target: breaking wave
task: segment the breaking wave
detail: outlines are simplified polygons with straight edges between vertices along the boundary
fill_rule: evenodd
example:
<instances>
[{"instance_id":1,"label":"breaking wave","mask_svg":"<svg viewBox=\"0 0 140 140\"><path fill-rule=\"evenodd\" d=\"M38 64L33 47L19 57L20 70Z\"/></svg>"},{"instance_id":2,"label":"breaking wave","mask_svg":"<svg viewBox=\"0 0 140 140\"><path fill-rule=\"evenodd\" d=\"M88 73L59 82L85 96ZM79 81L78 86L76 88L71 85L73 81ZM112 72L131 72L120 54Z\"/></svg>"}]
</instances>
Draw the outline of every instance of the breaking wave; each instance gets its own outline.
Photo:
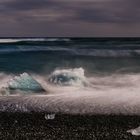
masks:
<instances>
[{"instance_id":1,"label":"breaking wave","mask_svg":"<svg viewBox=\"0 0 140 140\"><path fill-rule=\"evenodd\" d=\"M84 74L84 69L82 68L76 68L74 69L70 69L60 70L56 70L53 72L49 78L49 82L57 85L66 86L83 86L81 85L85 86L89 84L88 83Z\"/></svg>"}]
</instances>

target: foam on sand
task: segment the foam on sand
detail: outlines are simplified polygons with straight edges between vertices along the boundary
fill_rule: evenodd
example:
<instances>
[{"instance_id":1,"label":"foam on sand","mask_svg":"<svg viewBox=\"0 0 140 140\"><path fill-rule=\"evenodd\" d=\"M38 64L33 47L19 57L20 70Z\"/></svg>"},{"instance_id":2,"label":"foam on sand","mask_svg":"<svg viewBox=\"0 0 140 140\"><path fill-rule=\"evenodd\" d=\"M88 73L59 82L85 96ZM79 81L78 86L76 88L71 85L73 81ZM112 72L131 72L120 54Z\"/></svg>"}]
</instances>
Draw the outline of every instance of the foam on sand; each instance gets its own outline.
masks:
<instances>
[{"instance_id":1,"label":"foam on sand","mask_svg":"<svg viewBox=\"0 0 140 140\"><path fill-rule=\"evenodd\" d=\"M38 112L45 112L58 113L56 112L75 114L108 114L106 115L112 114L135 115L140 115L140 88L139 84L140 78L140 74L115 74L108 76L99 76L95 75L85 78L84 73L82 68L76 69L69 69L57 70L56 75L56 82L55 80L49 83L47 80L48 79L46 75L36 75L32 73L32 76L26 73L17 77L13 78L7 86L9 90L5 89L8 96L0 96L0 111L8 111L17 112L15 111L24 112L29 112L33 111ZM9 81L9 77L14 77L5 74L0 77L5 77L1 82ZM59 82L59 75L64 74L66 77L66 85L65 83L65 79ZM43 89L50 92L45 93L39 92L35 92ZM91 86L84 86L83 82L88 82L89 81ZM78 77L78 78L71 81L71 76ZM23 96L19 96L23 93L26 94ZM17 94L15 94L17 90Z\"/></svg>"}]
</instances>

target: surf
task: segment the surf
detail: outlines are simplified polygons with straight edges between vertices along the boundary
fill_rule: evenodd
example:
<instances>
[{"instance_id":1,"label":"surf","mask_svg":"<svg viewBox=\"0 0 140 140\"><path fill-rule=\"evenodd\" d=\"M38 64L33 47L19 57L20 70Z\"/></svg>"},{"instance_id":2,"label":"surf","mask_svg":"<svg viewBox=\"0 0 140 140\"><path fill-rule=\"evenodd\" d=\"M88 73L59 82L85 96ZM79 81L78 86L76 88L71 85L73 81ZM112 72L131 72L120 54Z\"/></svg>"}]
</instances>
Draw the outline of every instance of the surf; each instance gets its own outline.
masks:
<instances>
[{"instance_id":1,"label":"surf","mask_svg":"<svg viewBox=\"0 0 140 140\"><path fill-rule=\"evenodd\" d=\"M88 76L83 73L84 69L82 68L76 68L72 69L59 69L55 70L49 75L39 75L32 73L28 74L24 74L26 77L22 78L22 75L15 79L15 75L0 74L3 79L1 85L6 85L13 76L14 82L11 84L19 84L15 88L19 88L17 94L0 95L0 111L21 112L52 112L57 113L80 114L107 114L107 115L111 114L136 115L140 115L140 95L139 93L140 89L139 84L140 78L140 74L118 74L118 73L107 76L98 76L96 75ZM31 93L27 89L22 88L26 94L23 94L20 90L20 86L24 87L29 86L21 83L28 82L28 77L30 80L31 76L43 89L50 92L45 92L45 95L40 92L34 95L34 89L31 88ZM92 86L84 86L82 83L83 78ZM60 84L59 79L59 74L63 79L63 73L65 77ZM50 82L49 78L55 76L56 80ZM71 75L73 80L74 75L76 78L71 83ZM32 85L32 80L30 81L29 85ZM77 77L82 78L77 81ZM65 82L69 82L66 85ZM24 78L27 78L26 81Z\"/></svg>"}]
</instances>

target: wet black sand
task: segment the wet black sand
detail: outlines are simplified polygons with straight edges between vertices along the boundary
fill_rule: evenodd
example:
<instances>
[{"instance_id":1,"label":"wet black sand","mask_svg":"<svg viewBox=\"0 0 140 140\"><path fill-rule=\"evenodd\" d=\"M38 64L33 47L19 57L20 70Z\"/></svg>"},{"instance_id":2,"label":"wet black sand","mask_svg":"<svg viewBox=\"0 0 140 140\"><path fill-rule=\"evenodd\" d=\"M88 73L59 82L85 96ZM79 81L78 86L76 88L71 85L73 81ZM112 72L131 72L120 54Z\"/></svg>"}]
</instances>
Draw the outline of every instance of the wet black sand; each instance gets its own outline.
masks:
<instances>
[{"instance_id":1,"label":"wet black sand","mask_svg":"<svg viewBox=\"0 0 140 140\"><path fill-rule=\"evenodd\" d=\"M55 120L46 120L45 117L45 113L0 113L0 139L5 140L3 139L12 140L22 140L26 139L37 140L139 140L140 138L139 136L130 136L132 135L126 132L126 131L133 128L138 127L140 124L140 116L124 116L120 115L118 116L90 115L76 115L56 114Z\"/></svg>"}]
</instances>

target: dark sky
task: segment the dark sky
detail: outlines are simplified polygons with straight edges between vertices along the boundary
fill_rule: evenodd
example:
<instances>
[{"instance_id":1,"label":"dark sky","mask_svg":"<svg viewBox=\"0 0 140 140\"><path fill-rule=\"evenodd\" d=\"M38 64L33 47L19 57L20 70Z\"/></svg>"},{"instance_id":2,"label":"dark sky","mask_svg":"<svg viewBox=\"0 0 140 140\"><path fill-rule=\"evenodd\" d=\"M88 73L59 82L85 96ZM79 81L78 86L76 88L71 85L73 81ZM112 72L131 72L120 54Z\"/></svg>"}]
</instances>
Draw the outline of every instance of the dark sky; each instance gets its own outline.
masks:
<instances>
[{"instance_id":1,"label":"dark sky","mask_svg":"<svg viewBox=\"0 0 140 140\"><path fill-rule=\"evenodd\" d=\"M84 37L89 36L93 37L100 36L140 36L140 0L0 0L0 37L13 36L32 36L36 37L47 36L45 37L54 36L80 36Z\"/></svg>"}]
</instances>

